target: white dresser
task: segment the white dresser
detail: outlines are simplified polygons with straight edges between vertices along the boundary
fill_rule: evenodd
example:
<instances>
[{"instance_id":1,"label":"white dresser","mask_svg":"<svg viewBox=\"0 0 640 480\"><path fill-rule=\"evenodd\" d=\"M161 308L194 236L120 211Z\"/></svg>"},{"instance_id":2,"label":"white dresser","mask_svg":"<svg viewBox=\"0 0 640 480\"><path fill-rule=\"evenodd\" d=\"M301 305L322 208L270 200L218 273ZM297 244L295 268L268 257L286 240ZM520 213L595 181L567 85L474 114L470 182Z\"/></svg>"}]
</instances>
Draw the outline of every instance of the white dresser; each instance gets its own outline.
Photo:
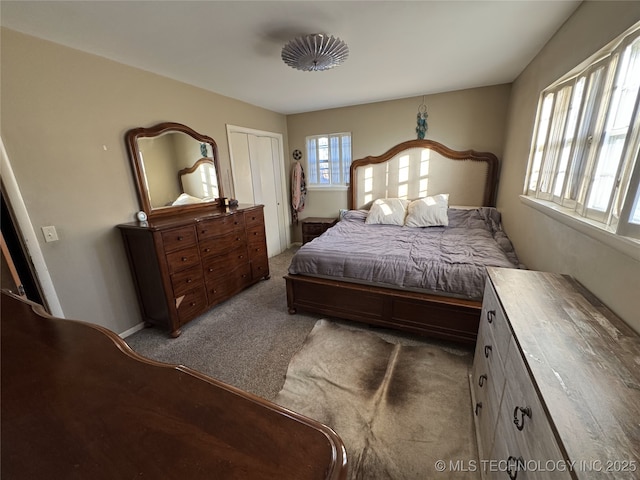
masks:
<instances>
[{"instance_id":1,"label":"white dresser","mask_svg":"<svg viewBox=\"0 0 640 480\"><path fill-rule=\"evenodd\" d=\"M470 381L480 461L478 465L485 479L640 479L640 337L571 277L551 273L490 267L484 296L482 315Z\"/></svg>"}]
</instances>

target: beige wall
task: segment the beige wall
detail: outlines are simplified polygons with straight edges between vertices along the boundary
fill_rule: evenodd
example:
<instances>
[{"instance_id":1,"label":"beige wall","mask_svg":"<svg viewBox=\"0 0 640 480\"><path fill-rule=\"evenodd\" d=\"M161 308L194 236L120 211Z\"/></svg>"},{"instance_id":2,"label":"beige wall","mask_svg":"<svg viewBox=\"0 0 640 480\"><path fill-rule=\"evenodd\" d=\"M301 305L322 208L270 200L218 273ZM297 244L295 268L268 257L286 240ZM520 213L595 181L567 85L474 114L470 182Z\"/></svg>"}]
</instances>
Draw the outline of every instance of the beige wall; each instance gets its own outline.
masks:
<instances>
[{"instance_id":1,"label":"beige wall","mask_svg":"<svg viewBox=\"0 0 640 480\"><path fill-rule=\"evenodd\" d=\"M502 211L505 228L512 240L521 259L529 268L571 274L640 333L640 297L638 288L640 284L640 262L523 204L518 197L522 193L539 92L579 64L640 19L640 2L584 2L513 84L498 201L498 208Z\"/></svg>"},{"instance_id":2,"label":"beige wall","mask_svg":"<svg viewBox=\"0 0 640 480\"><path fill-rule=\"evenodd\" d=\"M423 100L423 96L287 116L287 121L290 151L298 149L305 153L305 136L327 133L352 132L352 155L355 160L369 155L379 155L398 143L416 138L416 114ZM424 101L427 107L428 127L426 138L438 141L453 149L471 149L495 153L500 159L505 138L505 129L511 85L499 85L424 96ZM319 191L315 190L308 193L305 209L299 217L322 216L330 217L338 215L339 209L347 207L347 191ZM294 241L301 241L301 234L299 226L292 237Z\"/></svg>"},{"instance_id":3,"label":"beige wall","mask_svg":"<svg viewBox=\"0 0 640 480\"><path fill-rule=\"evenodd\" d=\"M230 167L225 123L280 133L286 137L286 121L284 116L162 77L2 28L1 45L2 72L1 85L2 124L1 134L32 223L38 235L43 254L66 317L85 320L105 326L118 333L125 331L141 321L121 239L115 224L132 221L139 207L131 169L124 143L124 135L127 129L169 121L182 123L214 138L218 144L225 192L231 196ZM56 225L60 241L45 244L40 226Z\"/></svg>"},{"instance_id":4,"label":"beige wall","mask_svg":"<svg viewBox=\"0 0 640 480\"><path fill-rule=\"evenodd\" d=\"M303 149L305 135L343 131L353 132L353 158L381 154L392 145L415 137L415 115L423 98L418 97L289 116L284 116L146 72L2 28L1 47L2 68L1 89L2 137L33 225L38 233L43 254L66 316L101 324L119 333L129 329L140 321L131 279L116 224L132 220L139 206L123 139L126 129L168 121L181 122L218 140L225 192L231 196L230 168L225 123L285 134L286 172L290 171L289 150ZM520 203L536 106L540 90L568 71L640 18L640 2L585 2L514 83L426 96L429 128L426 136L453 148L492 151L502 160L498 203L508 232L522 260L531 268L572 274L640 332L640 298L637 294L640 266L637 261ZM346 205L346 192L311 192L303 216L333 216ZM56 225L61 240L45 244L39 230L42 225ZM301 240L297 230L293 240Z\"/></svg>"}]
</instances>

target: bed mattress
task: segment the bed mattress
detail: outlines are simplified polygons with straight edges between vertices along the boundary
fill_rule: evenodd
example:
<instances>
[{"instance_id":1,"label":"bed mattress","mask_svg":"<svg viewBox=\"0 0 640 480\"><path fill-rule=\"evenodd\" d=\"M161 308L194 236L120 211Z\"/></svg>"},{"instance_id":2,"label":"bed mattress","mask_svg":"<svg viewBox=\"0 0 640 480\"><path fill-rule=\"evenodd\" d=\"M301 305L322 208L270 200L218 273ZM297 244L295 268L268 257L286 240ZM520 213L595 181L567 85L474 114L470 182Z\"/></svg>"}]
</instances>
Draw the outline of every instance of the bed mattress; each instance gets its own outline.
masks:
<instances>
[{"instance_id":1,"label":"bed mattress","mask_svg":"<svg viewBox=\"0 0 640 480\"><path fill-rule=\"evenodd\" d=\"M449 225L445 227L415 227L365 224L367 210L349 210L338 223L323 234L300 248L293 257L289 269L290 274L308 275L345 281L383 286L476 300L482 299L486 277L486 267L525 268L519 262L510 240L502 228L500 214L494 207L482 207L472 209L448 208Z\"/></svg>"}]
</instances>

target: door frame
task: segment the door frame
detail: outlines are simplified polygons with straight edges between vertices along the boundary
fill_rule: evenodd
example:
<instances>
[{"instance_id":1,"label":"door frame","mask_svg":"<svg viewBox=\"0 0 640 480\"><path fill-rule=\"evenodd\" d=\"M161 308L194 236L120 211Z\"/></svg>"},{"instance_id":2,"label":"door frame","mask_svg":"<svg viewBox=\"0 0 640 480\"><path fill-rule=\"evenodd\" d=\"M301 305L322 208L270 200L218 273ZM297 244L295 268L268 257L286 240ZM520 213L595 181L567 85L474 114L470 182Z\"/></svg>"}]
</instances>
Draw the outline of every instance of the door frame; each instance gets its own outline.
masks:
<instances>
[{"instance_id":1,"label":"door frame","mask_svg":"<svg viewBox=\"0 0 640 480\"><path fill-rule=\"evenodd\" d=\"M39 284L44 298L45 307L52 316L64 318L64 314L60 303L35 232L6 151L3 140L0 136L0 169L2 182L6 199L15 215L15 226L24 242L24 249L34 268L36 280Z\"/></svg>"},{"instance_id":2,"label":"door frame","mask_svg":"<svg viewBox=\"0 0 640 480\"><path fill-rule=\"evenodd\" d=\"M226 125L231 171L231 177L234 193L236 190L236 181L234 173L234 157L231 142L231 133L241 133L254 135L264 137L269 137L277 140L280 160L280 185L281 197L279 200L283 206L282 211L283 216L282 223L278 225L281 237L285 240L284 250L291 245L291 237L290 226L287 221L288 217L288 212L289 198L285 172L284 149L283 135L279 133L260 130L244 127L228 124Z\"/></svg>"}]
</instances>

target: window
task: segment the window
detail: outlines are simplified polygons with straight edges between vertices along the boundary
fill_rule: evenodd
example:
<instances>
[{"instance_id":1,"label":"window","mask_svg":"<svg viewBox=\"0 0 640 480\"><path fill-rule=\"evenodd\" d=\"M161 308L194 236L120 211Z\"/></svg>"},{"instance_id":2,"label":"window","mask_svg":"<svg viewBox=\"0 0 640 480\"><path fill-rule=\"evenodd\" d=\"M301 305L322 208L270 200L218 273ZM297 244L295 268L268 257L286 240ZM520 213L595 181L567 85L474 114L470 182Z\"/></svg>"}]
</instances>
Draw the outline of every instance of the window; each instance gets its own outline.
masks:
<instances>
[{"instance_id":1,"label":"window","mask_svg":"<svg viewBox=\"0 0 640 480\"><path fill-rule=\"evenodd\" d=\"M638 157L640 146L640 30L636 29L606 51L587 67L571 74L542 92L533 139L525 188L525 195L540 200L552 202L571 215L576 216L616 234L640 239L640 161Z\"/></svg>"},{"instance_id":2,"label":"window","mask_svg":"<svg viewBox=\"0 0 640 480\"><path fill-rule=\"evenodd\" d=\"M336 133L311 136L306 138L308 164L307 181L308 186L313 187L330 187L334 186L343 187L347 186L349 182L350 167L352 159L351 154L351 133Z\"/></svg>"}]
</instances>

